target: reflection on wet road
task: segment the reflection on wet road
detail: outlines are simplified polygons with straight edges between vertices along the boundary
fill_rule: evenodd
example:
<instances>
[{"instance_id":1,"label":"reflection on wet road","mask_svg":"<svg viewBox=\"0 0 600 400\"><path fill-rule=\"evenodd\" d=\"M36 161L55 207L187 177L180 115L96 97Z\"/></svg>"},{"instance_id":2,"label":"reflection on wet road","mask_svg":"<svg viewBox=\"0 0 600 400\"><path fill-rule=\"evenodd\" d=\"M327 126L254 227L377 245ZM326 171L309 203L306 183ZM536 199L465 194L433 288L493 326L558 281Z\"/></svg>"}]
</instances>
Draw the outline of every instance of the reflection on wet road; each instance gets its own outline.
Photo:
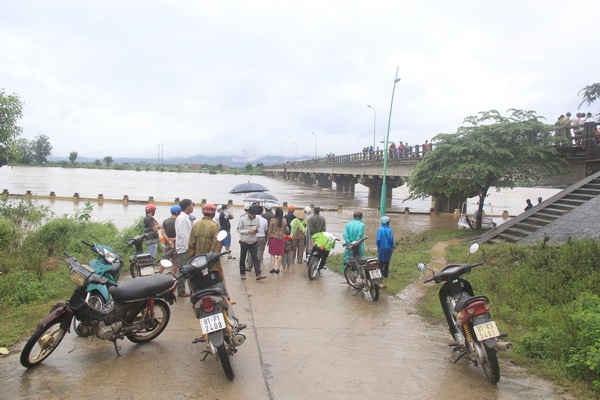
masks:
<instances>
[{"instance_id":1,"label":"reflection on wet road","mask_svg":"<svg viewBox=\"0 0 600 400\"><path fill-rule=\"evenodd\" d=\"M3 381L1 399L72 399L91 398L130 399L467 399L561 399L548 382L533 378L506 362L501 364L502 378L497 388L489 385L478 370L462 361L455 365L449 361L452 355L447 345L449 337L443 327L425 324L414 312L411 300L418 291L418 284L397 297L383 296L379 303L370 303L349 289L340 275L326 270L319 281L308 282L303 265L296 265L289 271L259 282L251 278L241 282L234 261L225 263L229 287L237 304L236 311L241 320L248 323L247 341L233 358L235 381L229 383L214 356L200 362L203 345L190 343L199 335L199 322L194 317L188 300L184 299L173 306L171 320L165 332L153 342L141 346L121 340L123 356L117 358L110 342L67 335L60 347L39 367L27 371L19 364L17 352L0 359L0 373Z\"/></svg>"}]
</instances>

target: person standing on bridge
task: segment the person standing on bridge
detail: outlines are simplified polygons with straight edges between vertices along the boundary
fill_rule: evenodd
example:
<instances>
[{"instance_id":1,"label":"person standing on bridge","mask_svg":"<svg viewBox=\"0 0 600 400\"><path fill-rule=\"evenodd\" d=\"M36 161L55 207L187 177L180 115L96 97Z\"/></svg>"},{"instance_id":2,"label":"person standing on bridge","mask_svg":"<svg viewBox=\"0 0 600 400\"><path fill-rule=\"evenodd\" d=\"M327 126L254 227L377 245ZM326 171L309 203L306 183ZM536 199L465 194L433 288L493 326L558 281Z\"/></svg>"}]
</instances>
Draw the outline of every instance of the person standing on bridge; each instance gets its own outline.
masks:
<instances>
[{"instance_id":1,"label":"person standing on bridge","mask_svg":"<svg viewBox=\"0 0 600 400\"><path fill-rule=\"evenodd\" d=\"M347 223L345 227L343 237L347 244L348 243L362 239L365 235L365 225L362 220L363 216L362 211L358 210L353 213L353 220ZM344 263L342 269L345 270L347 261L352 255L351 251L347 247L344 252ZM364 243L365 242L361 243L359 248L360 256L364 256Z\"/></svg>"}]
</instances>

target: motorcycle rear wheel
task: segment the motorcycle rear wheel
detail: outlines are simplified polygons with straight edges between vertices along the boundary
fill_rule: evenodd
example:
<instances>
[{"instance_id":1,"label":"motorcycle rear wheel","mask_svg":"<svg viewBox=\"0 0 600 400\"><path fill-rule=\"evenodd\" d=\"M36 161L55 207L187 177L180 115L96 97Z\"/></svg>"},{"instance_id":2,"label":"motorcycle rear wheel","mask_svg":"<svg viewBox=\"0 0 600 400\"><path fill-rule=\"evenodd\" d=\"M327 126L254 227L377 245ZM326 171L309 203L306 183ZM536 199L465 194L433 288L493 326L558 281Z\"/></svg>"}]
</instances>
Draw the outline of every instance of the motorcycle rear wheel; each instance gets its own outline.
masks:
<instances>
[{"instance_id":1,"label":"motorcycle rear wheel","mask_svg":"<svg viewBox=\"0 0 600 400\"><path fill-rule=\"evenodd\" d=\"M478 342L474 345L478 347L477 351L478 357L478 364L482 369L486 377L490 384L496 385L500 378L500 372L496 349L488 348L484 343Z\"/></svg>"},{"instance_id":2,"label":"motorcycle rear wheel","mask_svg":"<svg viewBox=\"0 0 600 400\"><path fill-rule=\"evenodd\" d=\"M146 306L136 317L136 319L141 318L145 319L147 325L146 329L129 335L127 335L128 340L135 343L145 343L154 339L160 335L166 327L170 318L170 309L168 304L161 299L154 299L154 308L153 310L154 318L150 319L149 310ZM139 322L134 319L133 323Z\"/></svg>"},{"instance_id":3,"label":"motorcycle rear wheel","mask_svg":"<svg viewBox=\"0 0 600 400\"><path fill-rule=\"evenodd\" d=\"M227 378L231 381L233 381L235 376L231 364L229 355L224 345L221 345L221 346L217 348L217 354L220 361L225 374Z\"/></svg>"},{"instance_id":4,"label":"motorcycle rear wheel","mask_svg":"<svg viewBox=\"0 0 600 400\"><path fill-rule=\"evenodd\" d=\"M63 339L67 331L62 318L58 318L51 321L36 331L29 339L21 352L20 361L24 367L29 368L36 366L49 356L58 346Z\"/></svg>"},{"instance_id":5,"label":"motorcycle rear wheel","mask_svg":"<svg viewBox=\"0 0 600 400\"><path fill-rule=\"evenodd\" d=\"M316 256L312 255L309 257L308 264L308 279L310 280L314 280L318 278L319 274L319 270L320 258Z\"/></svg>"},{"instance_id":6,"label":"motorcycle rear wheel","mask_svg":"<svg viewBox=\"0 0 600 400\"><path fill-rule=\"evenodd\" d=\"M360 275L359 271L354 269L351 267L347 265L345 270L344 271L344 275L347 282L352 288L356 289L360 289L363 287L357 283L357 279Z\"/></svg>"}]
</instances>

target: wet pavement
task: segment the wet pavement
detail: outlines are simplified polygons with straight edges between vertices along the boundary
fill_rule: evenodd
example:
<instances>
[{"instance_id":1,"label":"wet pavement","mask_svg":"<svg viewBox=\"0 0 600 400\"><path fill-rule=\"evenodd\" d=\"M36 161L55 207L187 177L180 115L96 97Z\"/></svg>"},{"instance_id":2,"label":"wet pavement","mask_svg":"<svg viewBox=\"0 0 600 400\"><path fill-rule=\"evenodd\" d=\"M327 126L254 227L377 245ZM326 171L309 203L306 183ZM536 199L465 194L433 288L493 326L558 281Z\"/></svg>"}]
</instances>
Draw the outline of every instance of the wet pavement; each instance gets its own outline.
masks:
<instances>
[{"instance_id":1,"label":"wet pavement","mask_svg":"<svg viewBox=\"0 0 600 400\"><path fill-rule=\"evenodd\" d=\"M368 302L348 287L341 276L327 270L318 281L309 282L305 276L305 266L293 265L291 270L256 282L250 274L248 281L240 282L237 264L224 262L230 291L237 302L236 311L241 320L248 323L246 342L232 360L236 378L232 383L226 379L219 363L212 355L204 362L200 360L205 344L191 344L192 340L199 335L199 325L186 298L172 306L171 320L164 333L152 342L141 346L121 340L122 356L117 358L111 343L68 334L57 350L39 366L27 372L18 362L18 350L0 360L0 375L2 379L1 399L166 399L450 399L566 399L548 382L532 377L521 369L501 361L502 377L497 387L489 385L480 372L463 361L455 365L450 362L449 337L443 326L426 324L414 311L414 300L422 290L422 284L414 284L397 296L383 296L378 303Z\"/></svg>"}]
</instances>

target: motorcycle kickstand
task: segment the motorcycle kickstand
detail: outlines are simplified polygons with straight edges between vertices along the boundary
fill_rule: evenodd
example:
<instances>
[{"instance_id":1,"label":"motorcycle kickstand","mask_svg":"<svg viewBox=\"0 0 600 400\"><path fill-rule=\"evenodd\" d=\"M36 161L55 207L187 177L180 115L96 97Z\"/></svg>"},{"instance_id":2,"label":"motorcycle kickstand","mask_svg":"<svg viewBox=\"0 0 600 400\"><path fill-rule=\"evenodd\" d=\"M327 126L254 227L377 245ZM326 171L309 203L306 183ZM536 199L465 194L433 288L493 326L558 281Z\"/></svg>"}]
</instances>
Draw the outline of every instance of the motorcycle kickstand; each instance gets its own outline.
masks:
<instances>
[{"instance_id":1,"label":"motorcycle kickstand","mask_svg":"<svg viewBox=\"0 0 600 400\"><path fill-rule=\"evenodd\" d=\"M205 350L202 352L203 356L201 359L201 361L205 361L207 357L211 354L211 352L207 350Z\"/></svg>"},{"instance_id":2,"label":"motorcycle kickstand","mask_svg":"<svg viewBox=\"0 0 600 400\"><path fill-rule=\"evenodd\" d=\"M120 350L120 346L117 344L116 339L112 341L114 346L115 351L117 355L118 356L120 357L121 355Z\"/></svg>"},{"instance_id":3,"label":"motorcycle kickstand","mask_svg":"<svg viewBox=\"0 0 600 400\"><path fill-rule=\"evenodd\" d=\"M458 355L454 360L451 361L455 364L460 360L460 359L464 357L467 353L468 352L464 351Z\"/></svg>"}]
</instances>

